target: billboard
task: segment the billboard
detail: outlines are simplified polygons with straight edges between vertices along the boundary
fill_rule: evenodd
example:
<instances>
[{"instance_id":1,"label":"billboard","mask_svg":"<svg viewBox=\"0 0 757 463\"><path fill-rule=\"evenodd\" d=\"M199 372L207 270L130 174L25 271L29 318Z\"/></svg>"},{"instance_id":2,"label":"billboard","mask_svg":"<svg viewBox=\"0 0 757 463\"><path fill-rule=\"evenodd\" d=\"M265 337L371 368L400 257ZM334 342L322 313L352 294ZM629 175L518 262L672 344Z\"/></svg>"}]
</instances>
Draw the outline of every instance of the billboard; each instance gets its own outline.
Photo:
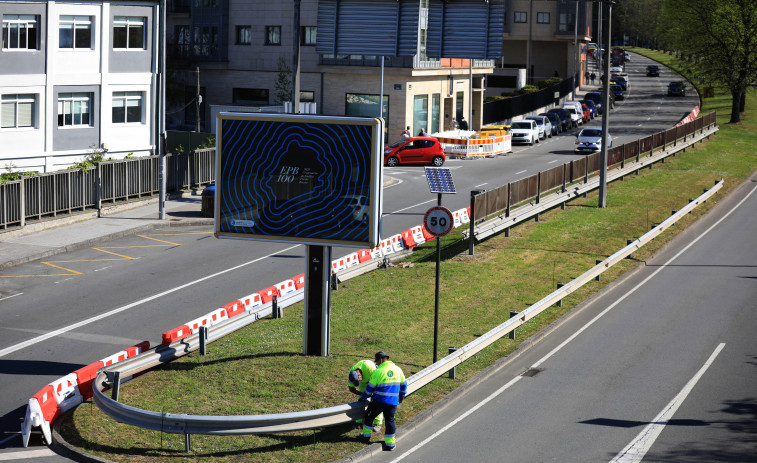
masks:
<instances>
[{"instance_id":1,"label":"billboard","mask_svg":"<svg viewBox=\"0 0 757 463\"><path fill-rule=\"evenodd\" d=\"M234 113L223 112L217 115L217 139L215 225L215 237L290 242L327 246L376 246L380 239L381 189L383 156L381 142L384 120L375 118L337 117L286 114Z\"/></svg>"}]
</instances>

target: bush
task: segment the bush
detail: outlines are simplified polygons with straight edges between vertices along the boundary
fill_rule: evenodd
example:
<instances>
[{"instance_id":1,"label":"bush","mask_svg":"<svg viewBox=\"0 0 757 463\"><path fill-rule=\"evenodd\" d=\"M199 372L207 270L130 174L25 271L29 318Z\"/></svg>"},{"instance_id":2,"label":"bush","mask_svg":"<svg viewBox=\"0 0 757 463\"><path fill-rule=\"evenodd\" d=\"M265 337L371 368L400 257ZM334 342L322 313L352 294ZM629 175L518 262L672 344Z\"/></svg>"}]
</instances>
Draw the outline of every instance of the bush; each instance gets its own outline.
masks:
<instances>
[{"instance_id":1,"label":"bush","mask_svg":"<svg viewBox=\"0 0 757 463\"><path fill-rule=\"evenodd\" d=\"M526 85L519 89L514 92L517 95L522 95L535 92L539 90L536 86L530 85Z\"/></svg>"},{"instance_id":2,"label":"bush","mask_svg":"<svg viewBox=\"0 0 757 463\"><path fill-rule=\"evenodd\" d=\"M99 148L97 144L90 145L91 152L81 161L69 167L68 169L80 169L85 170L89 167L95 166L101 162L110 161L114 159L110 158L106 158L104 149Z\"/></svg>"},{"instance_id":3,"label":"bush","mask_svg":"<svg viewBox=\"0 0 757 463\"><path fill-rule=\"evenodd\" d=\"M563 80L562 79L558 77L554 77L547 79L541 80L537 82L537 87L540 89L544 89L550 87L559 83Z\"/></svg>"}]
</instances>

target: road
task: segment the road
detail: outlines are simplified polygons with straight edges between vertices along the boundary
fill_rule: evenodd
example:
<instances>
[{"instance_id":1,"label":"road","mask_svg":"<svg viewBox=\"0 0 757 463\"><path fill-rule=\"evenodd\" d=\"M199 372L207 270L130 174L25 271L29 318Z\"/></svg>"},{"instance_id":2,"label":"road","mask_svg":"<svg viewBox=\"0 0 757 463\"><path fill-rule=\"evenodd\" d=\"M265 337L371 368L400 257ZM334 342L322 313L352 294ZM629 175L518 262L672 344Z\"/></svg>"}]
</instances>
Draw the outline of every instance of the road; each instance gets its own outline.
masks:
<instances>
[{"instance_id":1,"label":"road","mask_svg":"<svg viewBox=\"0 0 757 463\"><path fill-rule=\"evenodd\" d=\"M507 363L407 437L398 436L398 451L379 455L371 462L450 462L469 461L538 462L669 462L755 462L757 410L757 337L753 334L757 325L757 250L753 244L757 223L757 176L638 270L591 301L574 310L570 317L535 347Z\"/></svg>"},{"instance_id":2,"label":"road","mask_svg":"<svg viewBox=\"0 0 757 463\"><path fill-rule=\"evenodd\" d=\"M4 392L0 398L0 447L19 447L18 428L29 397L47 383L90 363L143 340L156 344L160 341L160 333L204 314L226 303L303 272L303 246L215 239L208 227L151 233L124 238L104 246L58 255L52 265L36 262L0 271L0 286L5 294L17 295L0 301L0 389ZM469 190L493 188L579 157L573 153L574 134L563 134L529 147L515 147L513 154L503 157L473 160L448 160L445 166L450 168L459 194L444 196L444 205L454 210L469 205ZM665 85L671 78L668 70L660 78L648 79L642 74L647 62L638 57L629 68L632 86L627 100L620 102L610 114L610 130L618 144L670 127L696 104L695 96L671 100L664 96ZM398 181L384 190L383 236L389 236L421 223L423 214L437 199L429 193L422 167L400 167L384 171ZM334 248L335 258L352 251L345 248ZM55 333L42 342L30 343L35 337ZM35 435L31 444L38 447L42 441ZM601 124L598 118L591 125Z\"/></svg>"}]
</instances>

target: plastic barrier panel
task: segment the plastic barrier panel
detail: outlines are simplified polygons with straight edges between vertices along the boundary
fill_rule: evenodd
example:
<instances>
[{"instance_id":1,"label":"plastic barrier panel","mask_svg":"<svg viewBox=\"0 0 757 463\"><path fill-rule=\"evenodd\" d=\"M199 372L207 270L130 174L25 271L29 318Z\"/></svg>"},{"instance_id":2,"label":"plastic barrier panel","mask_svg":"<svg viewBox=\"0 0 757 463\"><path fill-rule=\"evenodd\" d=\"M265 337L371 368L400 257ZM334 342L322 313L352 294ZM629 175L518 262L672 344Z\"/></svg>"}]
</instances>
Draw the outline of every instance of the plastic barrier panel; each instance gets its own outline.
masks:
<instances>
[{"instance_id":1,"label":"plastic barrier panel","mask_svg":"<svg viewBox=\"0 0 757 463\"><path fill-rule=\"evenodd\" d=\"M416 245L412 231L409 229L401 233L402 241L403 244L406 249L411 249L415 247Z\"/></svg>"},{"instance_id":2,"label":"plastic barrier panel","mask_svg":"<svg viewBox=\"0 0 757 463\"><path fill-rule=\"evenodd\" d=\"M283 296L284 295L296 291L295 285L293 280L289 279L281 282L275 285L279 292L279 295Z\"/></svg>"},{"instance_id":3,"label":"plastic barrier panel","mask_svg":"<svg viewBox=\"0 0 757 463\"><path fill-rule=\"evenodd\" d=\"M428 231L423 224L421 227L422 233L425 239L425 241L430 241L436 238L431 234Z\"/></svg>"},{"instance_id":4,"label":"plastic barrier panel","mask_svg":"<svg viewBox=\"0 0 757 463\"><path fill-rule=\"evenodd\" d=\"M60 404L63 402L76 396L81 397L77 383L77 377L75 373L71 373L50 383L54 390L56 403Z\"/></svg>"},{"instance_id":5,"label":"plastic barrier panel","mask_svg":"<svg viewBox=\"0 0 757 463\"><path fill-rule=\"evenodd\" d=\"M255 307L263 305L263 302L260 294L256 292L249 295L241 299L246 309L249 310Z\"/></svg>"},{"instance_id":6,"label":"plastic barrier panel","mask_svg":"<svg viewBox=\"0 0 757 463\"><path fill-rule=\"evenodd\" d=\"M266 304L271 302L273 298L273 296L279 296L278 290L275 286L271 286L271 287L265 289L258 292L261 296L263 303Z\"/></svg>"},{"instance_id":7,"label":"plastic barrier panel","mask_svg":"<svg viewBox=\"0 0 757 463\"><path fill-rule=\"evenodd\" d=\"M50 425L61 415L60 410L54 396L53 386L48 384L33 396L29 400L24 421L21 426L22 435L24 447L27 447L32 427L40 427L44 435L45 441L48 445L52 444Z\"/></svg>"},{"instance_id":8,"label":"plastic barrier panel","mask_svg":"<svg viewBox=\"0 0 757 463\"><path fill-rule=\"evenodd\" d=\"M150 345L149 341L142 341L142 342L130 347L126 349L127 354L127 358L130 358L140 354L140 353L145 352L150 349Z\"/></svg>"},{"instance_id":9,"label":"plastic barrier panel","mask_svg":"<svg viewBox=\"0 0 757 463\"><path fill-rule=\"evenodd\" d=\"M394 252L391 239L385 239L387 240L382 240L380 243L380 247L382 256L386 256L391 254L394 253Z\"/></svg>"},{"instance_id":10,"label":"plastic barrier panel","mask_svg":"<svg viewBox=\"0 0 757 463\"><path fill-rule=\"evenodd\" d=\"M336 259L332 261L332 273L335 273L342 270L347 269L346 260L343 256L342 258Z\"/></svg>"},{"instance_id":11,"label":"plastic barrier panel","mask_svg":"<svg viewBox=\"0 0 757 463\"><path fill-rule=\"evenodd\" d=\"M187 325L182 325L169 331L162 333L162 344L165 345L188 336L192 333L190 329Z\"/></svg>"},{"instance_id":12,"label":"plastic barrier panel","mask_svg":"<svg viewBox=\"0 0 757 463\"><path fill-rule=\"evenodd\" d=\"M299 275L298 275L293 278L295 284L295 288L298 290L303 289L305 285L305 277L304 273Z\"/></svg>"},{"instance_id":13,"label":"plastic barrier panel","mask_svg":"<svg viewBox=\"0 0 757 463\"><path fill-rule=\"evenodd\" d=\"M403 244L402 237L400 233L389 238L391 242L393 251L396 252L400 252L404 250L405 248Z\"/></svg>"},{"instance_id":14,"label":"plastic barrier panel","mask_svg":"<svg viewBox=\"0 0 757 463\"><path fill-rule=\"evenodd\" d=\"M84 400L88 400L92 398L93 394L92 388L93 382L97 374L98 370L104 366L102 362L99 361L78 369L74 373L77 378L78 389Z\"/></svg>"},{"instance_id":15,"label":"plastic barrier panel","mask_svg":"<svg viewBox=\"0 0 757 463\"><path fill-rule=\"evenodd\" d=\"M365 249L361 249L357 252L359 264L367 261L372 260L371 250L366 248Z\"/></svg>"},{"instance_id":16,"label":"plastic barrier panel","mask_svg":"<svg viewBox=\"0 0 757 463\"><path fill-rule=\"evenodd\" d=\"M201 326L206 326L210 327L212 324L209 314L196 319L186 323L186 326L188 326L193 334L198 332Z\"/></svg>"},{"instance_id":17,"label":"plastic barrier panel","mask_svg":"<svg viewBox=\"0 0 757 463\"><path fill-rule=\"evenodd\" d=\"M412 233L414 241L415 241L416 245L418 245L423 244L426 240L426 239L423 233L423 228L422 224L417 226L413 227L410 229Z\"/></svg>"},{"instance_id":18,"label":"plastic barrier panel","mask_svg":"<svg viewBox=\"0 0 757 463\"><path fill-rule=\"evenodd\" d=\"M462 225L462 210L458 210L453 212L454 228L456 228Z\"/></svg>"},{"instance_id":19,"label":"plastic barrier panel","mask_svg":"<svg viewBox=\"0 0 757 463\"><path fill-rule=\"evenodd\" d=\"M236 300L221 307L226 310L227 315L228 319L241 314L246 311L245 306L240 300Z\"/></svg>"},{"instance_id":20,"label":"plastic barrier panel","mask_svg":"<svg viewBox=\"0 0 757 463\"><path fill-rule=\"evenodd\" d=\"M380 246L379 246L372 249L371 252L372 259L381 259L383 256L382 250Z\"/></svg>"},{"instance_id":21,"label":"plastic barrier panel","mask_svg":"<svg viewBox=\"0 0 757 463\"><path fill-rule=\"evenodd\" d=\"M228 319L227 312L226 314L226 309L220 308L208 314L211 322L211 326L218 324L224 320Z\"/></svg>"},{"instance_id":22,"label":"plastic barrier panel","mask_svg":"<svg viewBox=\"0 0 757 463\"><path fill-rule=\"evenodd\" d=\"M460 210L460 217L462 224L466 224L470 222L468 208L469 210L469 207Z\"/></svg>"},{"instance_id":23,"label":"plastic barrier panel","mask_svg":"<svg viewBox=\"0 0 757 463\"><path fill-rule=\"evenodd\" d=\"M359 260L357 252L345 256L346 266L348 268L359 264Z\"/></svg>"},{"instance_id":24,"label":"plastic barrier panel","mask_svg":"<svg viewBox=\"0 0 757 463\"><path fill-rule=\"evenodd\" d=\"M100 360L104 366L108 366L126 359L128 356L127 352L124 350L107 357Z\"/></svg>"}]
</instances>

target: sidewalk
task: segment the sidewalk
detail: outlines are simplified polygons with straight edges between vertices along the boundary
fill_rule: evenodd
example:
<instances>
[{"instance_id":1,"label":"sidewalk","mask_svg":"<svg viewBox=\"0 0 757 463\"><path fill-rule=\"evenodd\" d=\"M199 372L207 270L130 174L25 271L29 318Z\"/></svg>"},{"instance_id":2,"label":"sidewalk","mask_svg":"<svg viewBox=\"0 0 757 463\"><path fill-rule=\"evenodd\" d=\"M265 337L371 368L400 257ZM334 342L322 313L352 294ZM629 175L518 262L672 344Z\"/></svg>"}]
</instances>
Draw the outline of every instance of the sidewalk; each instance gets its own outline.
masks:
<instances>
[{"instance_id":1,"label":"sidewalk","mask_svg":"<svg viewBox=\"0 0 757 463\"><path fill-rule=\"evenodd\" d=\"M214 219L201 217L201 196L197 194L171 198L165 202L166 219L160 221L157 198L110 207L104 207L102 216L98 218L95 210L65 216L58 219L47 220L28 224L22 229L0 233L0 270L32 261L83 248L92 246L128 235L138 233L160 227L195 225L205 225L212 226Z\"/></svg>"}]
</instances>

